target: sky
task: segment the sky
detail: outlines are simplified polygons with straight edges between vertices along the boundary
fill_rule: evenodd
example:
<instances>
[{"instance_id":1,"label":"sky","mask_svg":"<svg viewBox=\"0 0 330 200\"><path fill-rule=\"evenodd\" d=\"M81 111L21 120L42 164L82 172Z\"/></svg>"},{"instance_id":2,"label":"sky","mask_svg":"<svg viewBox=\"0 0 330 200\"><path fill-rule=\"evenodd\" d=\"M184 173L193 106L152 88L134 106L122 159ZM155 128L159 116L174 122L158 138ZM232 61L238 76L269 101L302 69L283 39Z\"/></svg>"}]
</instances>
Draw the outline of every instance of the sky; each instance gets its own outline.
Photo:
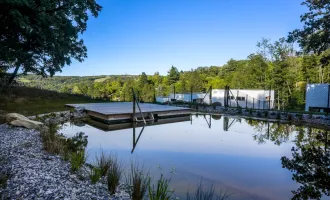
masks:
<instances>
[{"instance_id":1,"label":"sky","mask_svg":"<svg viewBox=\"0 0 330 200\"><path fill-rule=\"evenodd\" d=\"M308 10L301 4L302 0L96 0L103 8L98 17L89 19L87 31L81 36L88 50L88 56L83 63L75 62L63 68L63 72L56 75L71 75L80 76L103 75L119 75L126 74L135 75L145 73L151 75L157 72L165 76L172 65L183 71L194 69L201 66L209 66L213 65L220 66L224 64L230 59L246 59L248 55L257 51L256 43L264 37L274 41L286 36L291 31L297 28L301 28L300 15Z\"/></svg>"}]
</instances>

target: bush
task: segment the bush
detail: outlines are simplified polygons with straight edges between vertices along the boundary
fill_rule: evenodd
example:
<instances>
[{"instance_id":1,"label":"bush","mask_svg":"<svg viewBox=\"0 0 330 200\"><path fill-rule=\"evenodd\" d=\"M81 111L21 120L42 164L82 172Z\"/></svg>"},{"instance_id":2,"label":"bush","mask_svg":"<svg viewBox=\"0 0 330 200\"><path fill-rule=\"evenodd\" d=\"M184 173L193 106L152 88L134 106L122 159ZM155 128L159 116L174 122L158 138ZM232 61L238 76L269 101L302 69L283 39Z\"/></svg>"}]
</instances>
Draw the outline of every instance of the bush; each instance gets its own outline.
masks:
<instances>
[{"instance_id":1,"label":"bush","mask_svg":"<svg viewBox=\"0 0 330 200\"><path fill-rule=\"evenodd\" d=\"M126 177L125 183L127 192L130 196L132 200L139 200L143 199L146 193L149 184L150 178L148 177L150 173L145 171L143 166L141 167L140 168L138 164L134 164L133 161L131 164L130 171Z\"/></svg>"},{"instance_id":2,"label":"bush","mask_svg":"<svg viewBox=\"0 0 330 200\"><path fill-rule=\"evenodd\" d=\"M164 178L163 174L162 173L160 178L157 182L156 189L154 184L151 188L151 183L149 179L148 192L149 200L169 200L174 192L174 190L170 190L169 187L169 182L172 180Z\"/></svg>"},{"instance_id":3,"label":"bush","mask_svg":"<svg viewBox=\"0 0 330 200\"><path fill-rule=\"evenodd\" d=\"M293 116L290 112L287 116L287 120L290 121L294 120L293 119Z\"/></svg>"},{"instance_id":4,"label":"bush","mask_svg":"<svg viewBox=\"0 0 330 200\"><path fill-rule=\"evenodd\" d=\"M85 150L81 150L77 152L73 152L70 157L71 170L74 172L77 172L80 168L85 162L87 158L86 153L85 155Z\"/></svg>"},{"instance_id":5,"label":"bush","mask_svg":"<svg viewBox=\"0 0 330 200\"><path fill-rule=\"evenodd\" d=\"M122 175L123 171L122 164L118 161L117 156L112 156L111 160L111 164L107 172L107 180L108 188L110 192L110 194L114 194L118 185L119 185Z\"/></svg>"},{"instance_id":6,"label":"bush","mask_svg":"<svg viewBox=\"0 0 330 200\"><path fill-rule=\"evenodd\" d=\"M94 184L99 181L99 180L101 177L101 169L96 167L93 167L91 171L90 177L91 179L92 184Z\"/></svg>"}]
</instances>

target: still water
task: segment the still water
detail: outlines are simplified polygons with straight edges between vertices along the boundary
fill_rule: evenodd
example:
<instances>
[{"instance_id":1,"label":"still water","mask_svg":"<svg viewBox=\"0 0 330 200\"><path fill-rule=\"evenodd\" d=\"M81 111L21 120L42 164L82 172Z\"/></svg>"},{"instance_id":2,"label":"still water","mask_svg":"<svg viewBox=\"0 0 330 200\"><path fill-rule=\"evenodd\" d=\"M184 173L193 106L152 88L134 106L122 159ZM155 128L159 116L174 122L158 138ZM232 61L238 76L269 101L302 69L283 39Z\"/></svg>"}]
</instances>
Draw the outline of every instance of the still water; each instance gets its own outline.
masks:
<instances>
[{"instance_id":1,"label":"still water","mask_svg":"<svg viewBox=\"0 0 330 200\"><path fill-rule=\"evenodd\" d=\"M161 173L171 179L171 187L175 189L175 196L183 200L187 191L192 191L201 180L206 184L214 183L217 191L225 191L235 200L258 200L289 199L293 197L292 190L297 190L301 185L292 179L293 175L286 167L282 167L282 156L291 162L290 166L301 165L300 160L306 154L293 155L291 151L293 147L301 148L317 144L318 147L327 147L328 137L324 140L323 136L330 136L327 132L322 135L318 131L326 132L318 129L307 127L301 127L285 124L272 123L217 115L193 115L180 122L116 130L107 130L106 126L101 127L82 123L77 124L67 123L62 126L60 132L68 136L72 136L79 132L84 132L88 137L88 144L89 162L93 164L95 155L99 154L101 149L107 153L115 152L127 167L132 160L143 164L149 169L152 176L157 178ZM308 163L309 158L305 156L303 165L309 166L313 169L316 162L318 168L324 167L328 176L329 162L321 163L314 160ZM324 152L313 152L322 157ZM323 188L329 187L327 183L323 183ZM321 199L329 199L327 196Z\"/></svg>"}]
</instances>

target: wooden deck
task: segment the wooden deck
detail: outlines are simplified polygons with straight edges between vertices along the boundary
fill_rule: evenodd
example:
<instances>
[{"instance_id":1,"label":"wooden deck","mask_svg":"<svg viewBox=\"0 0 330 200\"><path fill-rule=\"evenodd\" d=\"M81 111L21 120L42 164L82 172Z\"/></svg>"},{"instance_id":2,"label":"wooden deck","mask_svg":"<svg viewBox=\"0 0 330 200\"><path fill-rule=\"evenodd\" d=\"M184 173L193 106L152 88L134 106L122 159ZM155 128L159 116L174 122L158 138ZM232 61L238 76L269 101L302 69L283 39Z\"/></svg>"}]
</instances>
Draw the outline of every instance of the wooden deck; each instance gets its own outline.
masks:
<instances>
[{"instance_id":1,"label":"wooden deck","mask_svg":"<svg viewBox=\"0 0 330 200\"><path fill-rule=\"evenodd\" d=\"M140 111L136 105L135 110L135 116L133 116L133 102L110 102L108 103L99 103L77 104L68 104L65 106L74 107L83 107L87 114L93 118L97 120L101 120L107 123L115 123L136 121L142 119L142 116L146 119L161 119L165 118L178 117L190 115L192 109L188 108L178 107L164 105L145 103L139 103L141 110L142 114L141 116Z\"/></svg>"}]
</instances>

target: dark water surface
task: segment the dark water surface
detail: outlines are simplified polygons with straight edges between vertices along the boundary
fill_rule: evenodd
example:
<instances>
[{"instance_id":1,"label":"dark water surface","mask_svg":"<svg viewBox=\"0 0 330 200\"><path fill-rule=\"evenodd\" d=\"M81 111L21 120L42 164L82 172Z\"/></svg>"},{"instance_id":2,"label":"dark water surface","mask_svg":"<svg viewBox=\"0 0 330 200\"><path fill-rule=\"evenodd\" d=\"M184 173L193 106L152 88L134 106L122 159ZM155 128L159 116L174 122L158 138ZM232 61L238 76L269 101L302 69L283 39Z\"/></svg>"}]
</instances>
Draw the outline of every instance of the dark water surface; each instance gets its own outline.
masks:
<instances>
[{"instance_id":1,"label":"dark water surface","mask_svg":"<svg viewBox=\"0 0 330 200\"><path fill-rule=\"evenodd\" d=\"M171 187L175 189L175 195L181 199L185 199L185 194L188 190L192 191L202 178L205 185L214 182L217 191L225 191L231 195L231 199L239 200L252 199L258 200L277 199L289 199L293 197L292 190L297 190L301 185L292 179L293 173L289 171L287 166L293 167L301 166L300 155L294 157L291 150L294 147L309 147L315 145L319 147L327 146L330 136L327 132L317 129L306 127L299 127L291 125L266 122L221 116L199 115L192 115L191 120L182 122L151 126L146 126L139 138L142 127L135 128L135 141L133 135L133 128L111 131L104 131L87 124L75 125L71 123L65 123L59 132L71 137L78 132L84 132L88 137L88 144L89 162L93 163L96 154L100 153L101 147L106 153L115 152L127 167L132 159L150 169L152 176L156 178L162 173L167 177L171 177ZM329 163L320 157L323 163L314 160L310 163L313 169L316 161L318 168L329 170ZM304 161L303 166L309 166L308 158L303 156L309 155L307 151L305 154L300 154ZM286 167L282 167L282 157L286 157ZM321 149L321 152L313 152L318 156L322 157L324 153ZM323 182L320 187L326 187ZM330 199L326 196L321 199ZM319 131L327 133L322 135ZM304 182L308 182L308 177Z\"/></svg>"}]
</instances>

